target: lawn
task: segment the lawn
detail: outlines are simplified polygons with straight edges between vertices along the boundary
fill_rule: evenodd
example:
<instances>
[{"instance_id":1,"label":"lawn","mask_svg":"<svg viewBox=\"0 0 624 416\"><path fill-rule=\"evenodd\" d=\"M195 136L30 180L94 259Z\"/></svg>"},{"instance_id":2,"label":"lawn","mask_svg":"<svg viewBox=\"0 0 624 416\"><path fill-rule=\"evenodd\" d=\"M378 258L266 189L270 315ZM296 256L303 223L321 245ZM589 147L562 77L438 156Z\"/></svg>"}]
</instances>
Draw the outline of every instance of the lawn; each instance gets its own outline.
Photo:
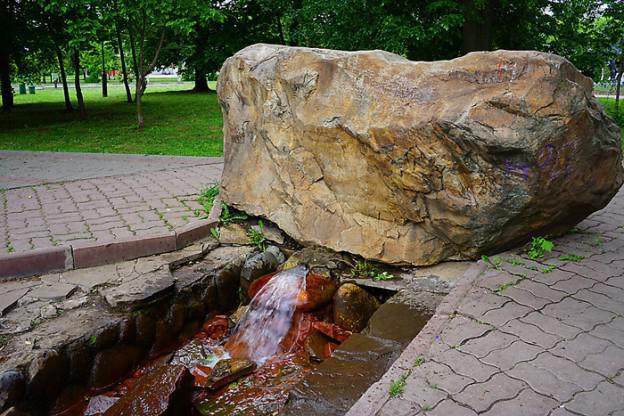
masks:
<instances>
[{"instance_id":1,"label":"lawn","mask_svg":"<svg viewBox=\"0 0 624 416\"><path fill-rule=\"evenodd\" d=\"M615 108L615 99L605 98L598 98L599 101L603 106L605 110L614 120L620 128L622 139L621 145L624 153L624 99L621 99L619 105L619 113L616 113Z\"/></svg>"},{"instance_id":2,"label":"lawn","mask_svg":"<svg viewBox=\"0 0 624 416\"><path fill-rule=\"evenodd\" d=\"M77 113L64 113L62 88L37 90L35 95L16 95L15 100L16 106L10 114L0 113L0 149L15 150L155 154L198 156L219 156L223 153L222 130L222 116L215 93L193 93L188 91L189 85L171 84L173 85L148 87L144 100L145 118L145 128L142 132L136 129L135 106L125 103L125 90L119 85L109 86L109 97L103 99L100 88L83 88L88 116L88 120L80 120Z\"/></svg>"}]
</instances>

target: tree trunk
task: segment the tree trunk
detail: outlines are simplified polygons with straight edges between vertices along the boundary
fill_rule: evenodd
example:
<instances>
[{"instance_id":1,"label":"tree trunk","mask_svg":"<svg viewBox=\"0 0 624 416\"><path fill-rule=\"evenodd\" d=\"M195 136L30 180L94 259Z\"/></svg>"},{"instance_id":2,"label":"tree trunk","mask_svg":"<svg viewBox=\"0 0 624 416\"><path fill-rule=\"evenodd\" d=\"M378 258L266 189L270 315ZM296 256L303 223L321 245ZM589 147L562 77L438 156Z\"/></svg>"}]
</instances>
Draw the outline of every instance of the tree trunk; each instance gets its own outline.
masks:
<instances>
[{"instance_id":1,"label":"tree trunk","mask_svg":"<svg viewBox=\"0 0 624 416\"><path fill-rule=\"evenodd\" d=\"M86 118L86 111L83 97L80 85L80 61L79 54L78 50L74 49L73 54L73 60L75 76L75 86L76 94L80 116L81 120Z\"/></svg>"},{"instance_id":2,"label":"tree trunk","mask_svg":"<svg viewBox=\"0 0 624 416\"><path fill-rule=\"evenodd\" d=\"M145 83L144 76L141 74L137 80L135 90L136 92L135 97L137 113L137 120L138 126L137 124L139 130L143 130L144 126L144 115L142 105L142 97L145 89L144 88Z\"/></svg>"},{"instance_id":3,"label":"tree trunk","mask_svg":"<svg viewBox=\"0 0 624 416\"><path fill-rule=\"evenodd\" d=\"M615 110L616 114L619 114L619 104L621 89L621 84L622 78L624 74L624 56L622 56L622 59L619 66L617 75L616 80L616 87Z\"/></svg>"},{"instance_id":4,"label":"tree trunk","mask_svg":"<svg viewBox=\"0 0 624 416\"><path fill-rule=\"evenodd\" d=\"M121 64L122 69L123 81L125 87L127 98L127 102L131 104L133 102L131 93L128 81L127 69L124 55L122 38L121 37L121 33L117 24L115 24L116 31L119 51Z\"/></svg>"},{"instance_id":5,"label":"tree trunk","mask_svg":"<svg viewBox=\"0 0 624 416\"><path fill-rule=\"evenodd\" d=\"M195 69L195 84L193 90L193 91L198 92L207 92L211 91L208 84L206 76L206 74L203 70L199 69Z\"/></svg>"},{"instance_id":6,"label":"tree trunk","mask_svg":"<svg viewBox=\"0 0 624 416\"><path fill-rule=\"evenodd\" d=\"M10 78L10 72L9 57L7 51L2 51L0 54L0 86L2 98L2 111L9 112L14 105L13 100L13 93Z\"/></svg>"},{"instance_id":7,"label":"tree trunk","mask_svg":"<svg viewBox=\"0 0 624 416\"><path fill-rule=\"evenodd\" d=\"M102 94L103 98L108 96L107 83L107 75L105 65L104 43L102 40L101 44L101 48L102 68Z\"/></svg>"},{"instance_id":8,"label":"tree trunk","mask_svg":"<svg viewBox=\"0 0 624 416\"><path fill-rule=\"evenodd\" d=\"M58 61L62 84L63 84L63 90L64 94L65 106L67 112L72 112L73 109L70 98L66 75L63 58L61 49L57 45L56 49L56 53Z\"/></svg>"},{"instance_id":9,"label":"tree trunk","mask_svg":"<svg viewBox=\"0 0 624 416\"><path fill-rule=\"evenodd\" d=\"M465 54L472 51L486 51L491 49L492 43L491 36L491 32L495 6L496 8L496 0L486 0L484 9L475 4L475 0L466 0L463 2L465 6L462 45L462 52Z\"/></svg>"},{"instance_id":10,"label":"tree trunk","mask_svg":"<svg viewBox=\"0 0 624 416\"><path fill-rule=\"evenodd\" d=\"M131 52L133 63L133 68L135 76L135 82L138 82L139 76L139 71L136 53L134 38L132 31L133 30L129 30L129 36L131 48Z\"/></svg>"}]
</instances>

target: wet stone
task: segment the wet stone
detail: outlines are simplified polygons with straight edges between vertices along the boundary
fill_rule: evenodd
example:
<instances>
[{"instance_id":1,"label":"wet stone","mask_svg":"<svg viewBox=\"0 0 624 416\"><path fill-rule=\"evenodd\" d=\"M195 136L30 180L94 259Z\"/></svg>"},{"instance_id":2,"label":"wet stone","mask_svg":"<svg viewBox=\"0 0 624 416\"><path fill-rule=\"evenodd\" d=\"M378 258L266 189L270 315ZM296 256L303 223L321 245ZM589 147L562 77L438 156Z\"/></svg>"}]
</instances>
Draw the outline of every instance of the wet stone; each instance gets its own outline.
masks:
<instances>
[{"instance_id":1,"label":"wet stone","mask_svg":"<svg viewBox=\"0 0 624 416\"><path fill-rule=\"evenodd\" d=\"M17 371L6 371L0 375L0 410L17 402L21 397L24 392L25 386L25 382L23 374Z\"/></svg>"},{"instance_id":2,"label":"wet stone","mask_svg":"<svg viewBox=\"0 0 624 416\"><path fill-rule=\"evenodd\" d=\"M252 282L260 277L276 270L278 266L286 261L285 257L277 247L273 246L270 246L263 252L252 256L245 261L241 269L240 279L241 286L246 294L249 286Z\"/></svg>"},{"instance_id":3,"label":"wet stone","mask_svg":"<svg viewBox=\"0 0 624 416\"><path fill-rule=\"evenodd\" d=\"M167 266L164 266L154 271L144 274L132 280L123 283L118 286L100 290L100 294L104 297L109 305L113 308L119 308L126 309L140 306L158 299L166 295L168 291L173 290L174 280Z\"/></svg>"},{"instance_id":4,"label":"wet stone","mask_svg":"<svg viewBox=\"0 0 624 416\"><path fill-rule=\"evenodd\" d=\"M96 389L106 388L116 382L129 373L137 364L141 356L141 352L138 347L123 345L118 345L114 347L100 352L96 354L91 372L90 381L90 386Z\"/></svg>"},{"instance_id":5,"label":"wet stone","mask_svg":"<svg viewBox=\"0 0 624 416\"><path fill-rule=\"evenodd\" d=\"M379 306L377 299L365 290L354 284L347 283L339 287L334 296L334 322L341 327L350 331L357 332L361 331L375 311Z\"/></svg>"},{"instance_id":6,"label":"wet stone","mask_svg":"<svg viewBox=\"0 0 624 416\"><path fill-rule=\"evenodd\" d=\"M245 359L235 358L220 360L214 367L208 377L207 383L207 387L212 390L216 390L242 377L251 373L255 370L256 366L254 362Z\"/></svg>"}]
</instances>

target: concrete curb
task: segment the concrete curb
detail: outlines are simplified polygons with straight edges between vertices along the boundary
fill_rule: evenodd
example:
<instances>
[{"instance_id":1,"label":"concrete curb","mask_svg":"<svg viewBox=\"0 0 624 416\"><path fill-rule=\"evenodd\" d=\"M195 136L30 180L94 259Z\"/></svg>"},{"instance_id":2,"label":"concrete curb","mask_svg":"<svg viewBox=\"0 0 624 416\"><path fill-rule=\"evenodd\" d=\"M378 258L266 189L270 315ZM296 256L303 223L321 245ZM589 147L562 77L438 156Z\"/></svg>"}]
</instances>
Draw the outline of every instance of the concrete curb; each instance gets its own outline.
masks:
<instances>
[{"instance_id":1,"label":"concrete curb","mask_svg":"<svg viewBox=\"0 0 624 416\"><path fill-rule=\"evenodd\" d=\"M169 233L108 241L99 243L61 246L47 249L34 250L22 253L0 255L0 282L16 278L67 270L103 265L178 250L210 235L210 229L218 224L218 213L215 217L212 210L208 219L194 222Z\"/></svg>"},{"instance_id":2,"label":"concrete curb","mask_svg":"<svg viewBox=\"0 0 624 416\"><path fill-rule=\"evenodd\" d=\"M471 266L458 281L458 283L444 299L436 309L435 313L420 332L410 343L379 381L373 384L347 412L345 416L373 416L380 410L389 398L388 390L392 382L398 379L407 370L413 367L415 359L419 356L427 357L427 352L448 323L450 318L473 285L475 281L487 268L487 264L479 260Z\"/></svg>"}]
</instances>

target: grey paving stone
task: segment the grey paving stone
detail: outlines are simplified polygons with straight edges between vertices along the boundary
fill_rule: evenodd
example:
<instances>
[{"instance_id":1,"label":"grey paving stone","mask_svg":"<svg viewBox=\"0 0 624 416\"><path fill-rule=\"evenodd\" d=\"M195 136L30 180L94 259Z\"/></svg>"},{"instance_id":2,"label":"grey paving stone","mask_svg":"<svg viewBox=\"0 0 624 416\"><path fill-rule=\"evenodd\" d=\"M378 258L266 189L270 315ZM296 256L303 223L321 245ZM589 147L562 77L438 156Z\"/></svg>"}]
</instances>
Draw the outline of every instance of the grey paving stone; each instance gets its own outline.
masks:
<instances>
[{"instance_id":1,"label":"grey paving stone","mask_svg":"<svg viewBox=\"0 0 624 416\"><path fill-rule=\"evenodd\" d=\"M583 368L596 372L608 378L613 378L624 369L624 350L618 347L610 345L604 351L594 354L590 354L582 361L578 364Z\"/></svg>"},{"instance_id":2,"label":"grey paving stone","mask_svg":"<svg viewBox=\"0 0 624 416\"><path fill-rule=\"evenodd\" d=\"M488 379L499 370L493 366L481 363L479 360L471 355L463 353L453 349L449 349L439 356L435 361L448 365L455 373L472 379L476 381L482 382Z\"/></svg>"},{"instance_id":3,"label":"grey paving stone","mask_svg":"<svg viewBox=\"0 0 624 416\"><path fill-rule=\"evenodd\" d=\"M624 395L621 388L607 381L599 383L596 389L588 392L584 392L577 394L571 402L566 404L566 408L572 411L580 414L589 416L608 415L612 412L624 409Z\"/></svg>"},{"instance_id":4,"label":"grey paving stone","mask_svg":"<svg viewBox=\"0 0 624 416\"><path fill-rule=\"evenodd\" d=\"M535 325L526 323L518 319L516 319L509 322L500 328L501 331L512 334L524 341L530 344L539 346L545 349L551 348L562 339L559 337L545 332Z\"/></svg>"},{"instance_id":5,"label":"grey paving stone","mask_svg":"<svg viewBox=\"0 0 624 416\"><path fill-rule=\"evenodd\" d=\"M590 354L595 354L600 353L605 350L608 346L612 345L610 342L603 339L592 336L586 333L581 333L575 339L563 341L554 348L550 350L552 354L569 359L576 362L580 362L586 358Z\"/></svg>"},{"instance_id":6,"label":"grey paving stone","mask_svg":"<svg viewBox=\"0 0 624 416\"><path fill-rule=\"evenodd\" d=\"M584 370L572 361L556 356L548 352L546 352L539 355L536 359L531 362L531 365L544 369L555 375L559 379L579 386L584 390L590 390L596 387L604 378L597 374Z\"/></svg>"},{"instance_id":7,"label":"grey paving stone","mask_svg":"<svg viewBox=\"0 0 624 416\"><path fill-rule=\"evenodd\" d=\"M497 327L503 326L511 320L523 317L529 314L532 310L532 309L514 302L510 301L500 308L491 310L484 314L481 318L481 320Z\"/></svg>"},{"instance_id":8,"label":"grey paving stone","mask_svg":"<svg viewBox=\"0 0 624 416\"><path fill-rule=\"evenodd\" d=\"M451 400L445 400L440 403L432 410L426 413L427 416L476 416L477 414L472 410L464 406L461 406L455 402Z\"/></svg>"},{"instance_id":9,"label":"grey paving stone","mask_svg":"<svg viewBox=\"0 0 624 416\"><path fill-rule=\"evenodd\" d=\"M541 312L546 315L556 318L571 326L575 326L587 330L591 330L596 324L608 322L616 316L614 314L594 307L589 303L571 298L565 298L560 302L555 304L547 305Z\"/></svg>"},{"instance_id":10,"label":"grey paving stone","mask_svg":"<svg viewBox=\"0 0 624 416\"><path fill-rule=\"evenodd\" d=\"M72 284L62 283L53 283L51 284L44 284L37 286L33 288L29 291L28 296L34 298L52 300L60 300L65 299L68 297L76 290L77 286Z\"/></svg>"},{"instance_id":11,"label":"grey paving stone","mask_svg":"<svg viewBox=\"0 0 624 416\"><path fill-rule=\"evenodd\" d=\"M376 416L417 416L422 415L419 405L411 402L401 397L395 397L388 400L382 408L376 414Z\"/></svg>"},{"instance_id":12,"label":"grey paving stone","mask_svg":"<svg viewBox=\"0 0 624 416\"><path fill-rule=\"evenodd\" d=\"M475 338L470 340L460 347L458 348L461 352L465 352L475 356L475 357L480 358L484 357L492 352L492 351L502 349L510 345L519 338L515 336L497 331L492 331L481 337Z\"/></svg>"},{"instance_id":13,"label":"grey paving stone","mask_svg":"<svg viewBox=\"0 0 624 416\"><path fill-rule=\"evenodd\" d=\"M484 363L494 366L502 370L508 370L520 362L527 361L534 359L539 353L543 352L543 349L526 343L520 340L513 342L509 347L493 351L486 356L480 359Z\"/></svg>"},{"instance_id":14,"label":"grey paving stone","mask_svg":"<svg viewBox=\"0 0 624 416\"><path fill-rule=\"evenodd\" d=\"M440 335L441 341L450 346L458 346L470 339L480 337L493 328L492 326L479 322L474 319L458 315L453 318L445 328Z\"/></svg>"},{"instance_id":15,"label":"grey paving stone","mask_svg":"<svg viewBox=\"0 0 624 416\"><path fill-rule=\"evenodd\" d=\"M573 338L580 333L582 329L566 324L555 318L544 314L541 312L534 312L524 317L519 319L520 321L532 324L536 326L545 332L565 339L569 339Z\"/></svg>"},{"instance_id":16,"label":"grey paving stone","mask_svg":"<svg viewBox=\"0 0 624 416\"><path fill-rule=\"evenodd\" d=\"M446 365L429 361L413 369L413 374L418 375L426 380L429 385L435 388L440 389L451 395L458 393L464 389L468 385L474 383L473 379L459 375L454 372Z\"/></svg>"},{"instance_id":17,"label":"grey paving stone","mask_svg":"<svg viewBox=\"0 0 624 416\"><path fill-rule=\"evenodd\" d=\"M551 397L556 400L563 403L571 399L576 392L583 391L581 387L577 385L560 379L548 370L534 366L529 362L522 362L506 372L513 377L522 380L528 384L534 391L543 395Z\"/></svg>"},{"instance_id":18,"label":"grey paving stone","mask_svg":"<svg viewBox=\"0 0 624 416\"><path fill-rule=\"evenodd\" d=\"M481 414L489 416L502 416L506 415L521 416L529 416L548 415L549 412L557 407L558 403L552 399L538 394L529 389L525 389L516 397L510 400L498 402L488 411Z\"/></svg>"},{"instance_id":19,"label":"grey paving stone","mask_svg":"<svg viewBox=\"0 0 624 416\"><path fill-rule=\"evenodd\" d=\"M447 397L447 393L428 384L425 379L416 374L412 374L407 377L404 393L400 396L409 402L418 404L421 409L431 409L441 401Z\"/></svg>"},{"instance_id":20,"label":"grey paving stone","mask_svg":"<svg viewBox=\"0 0 624 416\"><path fill-rule=\"evenodd\" d=\"M526 387L525 383L511 378L503 373L497 373L489 380L483 382L470 385L460 393L453 396L453 400L465 405L478 413L482 413L492 407L493 404L499 401L510 399L518 395L521 390Z\"/></svg>"}]
</instances>

